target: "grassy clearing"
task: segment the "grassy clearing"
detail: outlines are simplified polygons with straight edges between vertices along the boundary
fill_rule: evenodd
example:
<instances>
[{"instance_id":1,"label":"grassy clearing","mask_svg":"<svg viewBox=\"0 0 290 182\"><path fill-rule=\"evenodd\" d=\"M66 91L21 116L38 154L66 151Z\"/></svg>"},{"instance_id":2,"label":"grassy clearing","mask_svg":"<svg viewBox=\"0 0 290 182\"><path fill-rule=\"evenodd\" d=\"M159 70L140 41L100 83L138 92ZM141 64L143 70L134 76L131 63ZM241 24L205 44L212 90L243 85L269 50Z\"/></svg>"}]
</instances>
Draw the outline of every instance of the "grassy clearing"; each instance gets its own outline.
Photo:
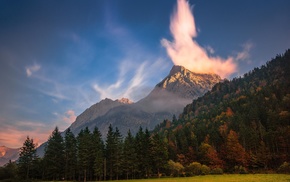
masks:
<instances>
[{"instance_id":1,"label":"grassy clearing","mask_svg":"<svg viewBox=\"0 0 290 182\"><path fill-rule=\"evenodd\" d=\"M290 182L290 175L280 174L241 174L243 175L237 174L226 174L222 175L215 175L197 176L193 177L175 178L170 178L150 179L130 180L121 180L119 181L138 182L152 182L150 181L157 182L204 182L202 181L209 182L259 182Z\"/></svg>"}]
</instances>

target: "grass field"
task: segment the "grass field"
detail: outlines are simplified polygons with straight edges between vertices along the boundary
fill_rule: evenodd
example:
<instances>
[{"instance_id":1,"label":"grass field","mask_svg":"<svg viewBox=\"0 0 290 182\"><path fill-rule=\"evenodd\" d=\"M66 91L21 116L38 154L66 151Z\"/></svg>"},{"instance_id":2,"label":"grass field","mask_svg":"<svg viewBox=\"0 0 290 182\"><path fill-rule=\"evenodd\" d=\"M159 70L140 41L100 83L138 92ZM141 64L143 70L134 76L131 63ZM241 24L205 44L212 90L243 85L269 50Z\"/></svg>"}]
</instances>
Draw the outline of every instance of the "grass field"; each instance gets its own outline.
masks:
<instances>
[{"instance_id":1,"label":"grass field","mask_svg":"<svg viewBox=\"0 0 290 182\"><path fill-rule=\"evenodd\" d=\"M225 174L223 175L215 175L197 176L193 177L175 178L170 178L150 179L130 180L121 180L119 181L138 182L187 182L204 182L202 181L209 182L262 182L290 182L290 175L280 174L241 174L243 175L235 174Z\"/></svg>"}]
</instances>

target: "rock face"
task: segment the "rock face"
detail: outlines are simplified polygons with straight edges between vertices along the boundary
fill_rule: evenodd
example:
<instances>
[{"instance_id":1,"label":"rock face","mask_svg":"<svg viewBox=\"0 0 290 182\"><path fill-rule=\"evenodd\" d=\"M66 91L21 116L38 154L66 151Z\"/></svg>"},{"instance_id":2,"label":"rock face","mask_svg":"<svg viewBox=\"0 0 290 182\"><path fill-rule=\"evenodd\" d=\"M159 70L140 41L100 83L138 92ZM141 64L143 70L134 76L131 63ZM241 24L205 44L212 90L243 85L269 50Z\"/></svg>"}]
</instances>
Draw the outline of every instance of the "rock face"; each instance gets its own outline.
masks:
<instances>
[{"instance_id":1,"label":"rock face","mask_svg":"<svg viewBox=\"0 0 290 182\"><path fill-rule=\"evenodd\" d=\"M141 126L150 130L165 119L172 119L173 114L177 115L181 113L183 108L193 100L201 96L212 88L217 83L221 81L221 79L218 75L212 74L197 74L192 72L181 66L173 66L168 76L155 86L151 93L146 97L135 103L125 98L118 100L105 99L92 106L77 117L76 121L70 126L71 131L76 134L83 128L87 127L92 131L94 127L98 127L104 138L111 123L113 127L117 127L124 136L127 132L130 129L132 133L137 132L138 128Z\"/></svg>"},{"instance_id":2,"label":"rock face","mask_svg":"<svg viewBox=\"0 0 290 182\"><path fill-rule=\"evenodd\" d=\"M114 101L110 99L107 98L93 105L89 108L87 109L81 114L77 117L75 122L70 126L70 129L76 133L80 130L79 128L86 123L91 121L104 115L109 111L114 108L119 106L128 104L132 104L133 102L126 98L119 99Z\"/></svg>"},{"instance_id":3,"label":"rock face","mask_svg":"<svg viewBox=\"0 0 290 182\"><path fill-rule=\"evenodd\" d=\"M3 146L0 146L0 166L2 166L9 162L9 160L14 161L18 159L19 155L19 150L21 149L14 149Z\"/></svg>"},{"instance_id":4,"label":"rock face","mask_svg":"<svg viewBox=\"0 0 290 182\"><path fill-rule=\"evenodd\" d=\"M173 66L168 76L156 86L160 88L165 89L170 92L175 94L182 98L191 99L191 100L197 97L202 95L208 91L217 83L221 81L221 77L215 74L202 74L194 73L188 70L181 66Z\"/></svg>"}]
</instances>

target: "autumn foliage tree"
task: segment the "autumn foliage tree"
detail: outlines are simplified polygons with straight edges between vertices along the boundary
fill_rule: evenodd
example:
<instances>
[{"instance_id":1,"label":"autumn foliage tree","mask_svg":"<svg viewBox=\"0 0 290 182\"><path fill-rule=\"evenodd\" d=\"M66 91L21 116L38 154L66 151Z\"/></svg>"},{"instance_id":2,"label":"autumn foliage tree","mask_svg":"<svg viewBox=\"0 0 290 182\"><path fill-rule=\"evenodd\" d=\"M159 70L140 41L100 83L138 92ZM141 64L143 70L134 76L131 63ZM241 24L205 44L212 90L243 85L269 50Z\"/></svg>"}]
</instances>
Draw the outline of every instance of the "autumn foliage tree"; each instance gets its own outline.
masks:
<instances>
[{"instance_id":1,"label":"autumn foliage tree","mask_svg":"<svg viewBox=\"0 0 290 182\"><path fill-rule=\"evenodd\" d=\"M232 168L235 166L247 166L247 154L245 150L241 144L239 143L238 136L236 132L232 130L230 130L229 134L228 134L224 148L223 155L224 153L224 159L229 167Z\"/></svg>"}]
</instances>

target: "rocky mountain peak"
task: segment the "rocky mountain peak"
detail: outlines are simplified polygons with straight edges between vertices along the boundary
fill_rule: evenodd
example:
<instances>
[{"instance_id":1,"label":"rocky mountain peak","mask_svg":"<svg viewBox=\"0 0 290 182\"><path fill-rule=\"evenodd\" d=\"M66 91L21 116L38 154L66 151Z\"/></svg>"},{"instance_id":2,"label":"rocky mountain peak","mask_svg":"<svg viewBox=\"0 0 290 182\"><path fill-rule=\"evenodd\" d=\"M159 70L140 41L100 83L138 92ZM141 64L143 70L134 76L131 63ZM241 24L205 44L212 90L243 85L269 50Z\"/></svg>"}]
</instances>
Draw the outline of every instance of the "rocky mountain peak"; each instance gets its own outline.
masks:
<instances>
[{"instance_id":1,"label":"rocky mountain peak","mask_svg":"<svg viewBox=\"0 0 290 182\"><path fill-rule=\"evenodd\" d=\"M221 81L222 81L221 77L215 74L203 74L191 72L191 71L187 69L182 66L178 66L174 65L171 70L168 76L164 79L158 84L155 86L158 88L165 89L168 91L176 94L183 98L187 98L192 99L197 98L197 97L202 95L209 90L217 83Z\"/></svg>"},{"instance_id":2,"label":"rocky mountain peak","mask_svg":"<svg viewBox=\"0 0 290 182\"><path fill-rule=\"evenodd\" d=\"M111 109L118 106L125 105L133 103L133 102L126 98L118 99L114 101L112 99L106 98L88 108L81 114L77 117L75 122L70 126L70 129L73 131L80 126L88 122L93 120L98 117L100 117L104 115Z\"/></svg>"},{"instance_id":3,"label":"rocky mountain peak","mask_svg":"<svg viewBox=\"0 0 290 182\"><path fill-rule=\"evenodd\" d=\"M124 104L131 104L135 102L133 102L127 98L123 98L115 100L117 101Z\"/></svg>"},{"instance_id":4,"label":"rocky mountain peak","mask_svg":"<svg viewBox=\"0 0 290 182\"><path fill-rule=\"evenodd\" d=\"M174 76L176 74L186 75L188 72L191 72L185 68L185 67L177 65L174 65L170 71L169 75L167 76Z\"/></svg>"},{"instance_id":5,"label":"rocky mountain peak","mask_svg":"<svg viewBox=\"0 0 290 182\"><path fill-rule=\"evenodd\" d=\"M10 161L8 160L14 161L20 156L18 156L19 154L19 149L15 149L9 148L5 146L0 146L0 166L2 166L7 163Z\"/></svg>"}]
</instances>

